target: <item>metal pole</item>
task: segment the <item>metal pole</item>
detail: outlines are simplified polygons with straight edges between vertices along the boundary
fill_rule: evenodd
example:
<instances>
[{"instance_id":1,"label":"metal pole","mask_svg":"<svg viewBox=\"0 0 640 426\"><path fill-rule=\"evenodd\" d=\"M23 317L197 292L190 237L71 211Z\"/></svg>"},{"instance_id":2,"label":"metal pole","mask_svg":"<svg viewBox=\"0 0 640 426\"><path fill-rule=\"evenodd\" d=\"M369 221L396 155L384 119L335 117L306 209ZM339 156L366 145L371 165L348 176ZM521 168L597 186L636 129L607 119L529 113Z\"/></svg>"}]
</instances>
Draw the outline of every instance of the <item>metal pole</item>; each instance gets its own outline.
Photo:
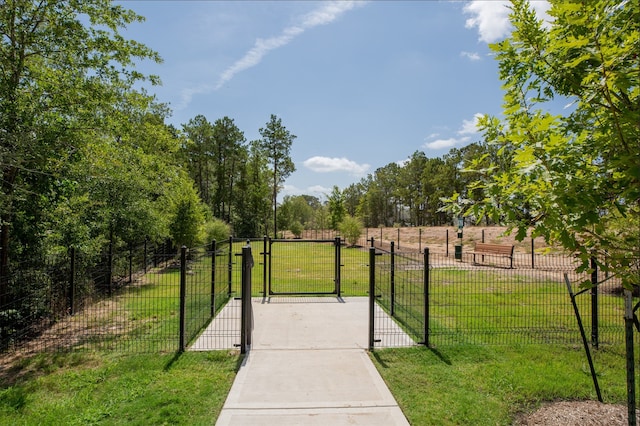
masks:
<instances>
[{"instance_id":1,"label":"metal pole","mask_svg":"<svg viewBox=\"0 0 640 426\"><path fill-rule=\"evenodd\" d=\"M341 294L341 237L337 236L335 239L336 254L335 265L335 292L339 298Z\"/></svg>"},{"instance_id":2,"label":"metal pole","mask_svg":"<svg viewBox=\"0 0 640 426\"><path fill-rule=\"evenodd\" d=\"M241 353L245 354L252 341L252 324L253 320L252 316L251 297L251 276L253 264L253 260L251 251L251 247L248 245L242 248L242 263L241 274L242 288L241 303L242 307L241 322Z\"/></svg>"},{"instance_id":3,"label":"metal pole","mask_svg":"<svg viewBox=\"0 0 640 426\"><path fill-rule=\"evenodd\" d=\"M213 240L211 244L211 305L210 314L212 318L215 314L216 308L215 292L216 284L216 251L217 249L216 244L216 240Z\"/></svg>"},{"instance_id":4,"label":"metal pole","mask_svg":"<svg viewBox=\"0 0 640 426\"><path fill-rule=\"evenodd\" d=\"M394 243L395 242L391 241L391 256L390 279L390 315L393 317L395 314L395 250Z\"/></svg>"},{"instance_id":5,"label":"metal pole","mask_svg":"<svg viewBox=\"0 0 640 426\"><path fill-rule=\"evenodd\" d=\"M267 248L267 241L268 237L265 235L263 238L263 254L262 252L263 258L263 298L266 298L267 292L266 288L267 276L267 255L268 257Z\"/></svg>"},{"instance_id":6,"label":"metal pole","mask_svg":"<svg viewBox=\"0 0 640 426\"><path fill-rule=\"evenodd\" d=\"M370 246L369 253L369 328L368 345L369 351L373 351L374 347L375 325L375 314L374 316L375 308L375 248Z\"/></svg>"},{"instance_id":7,"label":"metal pole","mask_svg":"<svg viewBox=\"0 0 640 426\"><path fill-rule=\"evenodd\" d=\"M564 273L564 277L567 288L570 295L571 300L580 331L583 343L584 348L587 355L589 365L592 378L596 391L599 402L603 402L603 400L600 389L596 373L594 366L584 328L579 311L575 298L578 294L574 294L567 273Z\"/></svg>"},{"instance_id":8,"label":"metal pole","mask_svg":"<svg viewBox=\"0 0 640 426\"><path fill-rule=\"evenodd\" d=\"M75 314L75 302L76 282L75 278L76 274L76 251L73 246L70 250L70 265L69 288L69 299L68 304L70 312L70 316Z\"/></svg>"},{"instance_id":9,"label":"metal pole","mask_svg":"<svg viewBox=\"0 0 640 426\"><path fill-rule=\"evenodd\" d=\"M596 261L595 257L591 257L591 269L592 267L591 282L592 285L591 290L591 320L592 324L591 337L591 342L594 347L598 348L599 344L599 340L598 301L598 270Z\"/></svg>"},{"instance_id":10,"label":"metal pole","mask_svg":"<svg viewBox=\"0 0 640 426\"><path fill-rule=\"evenodd\" d=\"M179 352L184 352L186 344L185 329L186 320L185 316L186 312L186 253L187 249L185 245L181 247L180 268L180 283L179 306Z\"/></svg>"},{"instance_id":11,"label":"metal pole","mask_svg":"<svg viewBox=\"0 0 640 426\"><path fill-rule=\"evenodd\" d=\"M534 269L535 269L535 251L534 242L534 238L531 238L531 268Z\"/></svg>"},{"instance_id":12,"label":"metal pole","mask_svg":"<svg viewBox=\"0 0 640 426\"><path fill-rule=\"evenodd\" d=\"M628 426L636 426L636 395L635 372L635 366L634 362L635 358L634 351L634 332L633 328L634 324L633 296L630 290L624 289L625 305L625 332L627 379L627 398L628 420Z\"/></svg>"},{"instance_id":13,"label":"metal pole","mask_svg":"<svg viewBox=\"0 0 640 426\"><path fill-rule=\"evenodd\" d=\"M430 293L429 294L430 287L430 269L429 248L425 248L424 251L424 302L424 331L423 329L424 337L424 345L429 348L430 344L430 338L429 334L430 326L430 299L429 301Z\"/></svg>"},{"instance_id":14,"label":"metal pole","mask_svg":"<svg viewBox=\"0 0 640 426\"><path fill-rule=\"evenodd\" d=\"M144 249L143 258L144 256L143 263L143 268L145 275L147 272L147 255L148 255L147 251L148 249L147 245L147 241L145 238L144 245Z\"/></svg>"},{"instance_id":15,"label":"metal pole","mask_svg":"<svg viewBox=\"0 0 640 426\"><path fill-rule=\"evenodd\" d=\"M449 257L449 231L450 230L446 229L446 240L445 244L446 248L446 257Z\"/></svg>"},{"instance_id":16,"label":"metal pole","mask_svg":"<svg viewBox=\"0 0 640 426\"><path fill-rule=\"evenodd\" d=\"M268 294L271 295L272 293L272 246L273 242L269 237L269 246L268 267L269 271L268 276Z\"/></svg>"},{"instance_id":17,"label":"metal pole","mask_svg":"<svg viewBox=\"0 0 640 426\"><path fill-rule=\"evenodd\" d=\"M228 263L228 294L230 297L233 293L232 285L233 275L232 270L233 272L233 263L234 259L233 254L233 237L229 237Z\"/></svg>"}]
</instances>

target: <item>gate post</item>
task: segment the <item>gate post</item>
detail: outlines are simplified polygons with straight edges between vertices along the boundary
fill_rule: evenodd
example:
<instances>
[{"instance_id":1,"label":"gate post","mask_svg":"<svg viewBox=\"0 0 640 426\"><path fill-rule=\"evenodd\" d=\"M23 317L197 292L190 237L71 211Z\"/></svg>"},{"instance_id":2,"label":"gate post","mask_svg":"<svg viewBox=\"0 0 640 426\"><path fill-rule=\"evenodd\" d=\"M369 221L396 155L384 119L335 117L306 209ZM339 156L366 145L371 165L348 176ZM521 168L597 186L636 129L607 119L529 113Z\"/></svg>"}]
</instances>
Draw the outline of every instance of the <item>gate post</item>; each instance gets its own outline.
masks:
<instances>
[{"instance_id":1,"label":"gate post","mask_svg":"<svg viewBox=\"0 0 640 426\"><path fill-rule=\"evenodd\" d=\"M248 245L242 248L242 260L241 277L242 285L241 304L242 308L241 319L241 354L245 354L247 350L247 347L251 345L252 337L252 325L253 319L251 301L251 276L253 264L253 260L251 251L251 247Z\"/></svg>"},{"instance_id":2,"label":"gate post","mask_svg":"<svg viewBox=\"0 0 640 426\"><path fill-rule=\"evenodd\" d=\"M233 278L232 274L233 266L233 262L234 258L233 253L233 237L229 237L229 245L228 266L228 295L231 296L233 292L232 289L232 282Z\"/></svg>"},{"instance_id":3,"label":"gate post","mask_svg":"<svg viewBox=\"0 0 640 426\"><path fill-rule=\"evenodd\" d=\"M335 285L334 290L339 298L341 294L341 237L337 236L334 240L335 252L335 264L334 281Z\"/></svg>"},{"instance_id":4,"label":"gate post","mask_svg":"<svg viewBox=\"0 0 640 426\"><path fill-rule=\"evenodd\" d=\"M266 288L267 276L267 258L268 254L267 249L267 239L269 238L265 235L263 238L263 254L262 252L263 258L263 298L266 298L267 292Z\"/></svg>"},{"instance_id":5,"label":"gate post","mask_svg":"<svg viewBox=\"0 0 640 426\"><path fill-rule=\"evenodd\" d=\"M369 250L369 326L368 347L369 351L373 351L374 347L375 325L375 260L375 248L371 247Z\"/></svg>"}]
</instances>

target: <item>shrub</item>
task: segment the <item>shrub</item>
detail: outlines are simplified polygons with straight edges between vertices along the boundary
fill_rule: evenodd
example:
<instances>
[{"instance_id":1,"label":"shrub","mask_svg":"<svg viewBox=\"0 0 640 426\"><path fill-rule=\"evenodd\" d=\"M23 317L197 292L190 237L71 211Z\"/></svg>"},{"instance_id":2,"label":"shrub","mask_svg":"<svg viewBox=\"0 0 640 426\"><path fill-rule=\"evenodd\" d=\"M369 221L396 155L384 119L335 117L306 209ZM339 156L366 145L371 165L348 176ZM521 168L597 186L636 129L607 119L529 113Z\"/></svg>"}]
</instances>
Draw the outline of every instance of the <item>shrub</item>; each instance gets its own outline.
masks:
<instances>
[{"instance_id":1,"label":"shrub","mask_svg":"<svg viewBox=\"0 0 640 426\"><path fill-rule=\"evenodd\" d=\"M342 235L350 246L355 246L362 234L362 230L363 226L362 221L358 218L347 214L339 225L339 230Z\"/></svg>"}]
</instances>

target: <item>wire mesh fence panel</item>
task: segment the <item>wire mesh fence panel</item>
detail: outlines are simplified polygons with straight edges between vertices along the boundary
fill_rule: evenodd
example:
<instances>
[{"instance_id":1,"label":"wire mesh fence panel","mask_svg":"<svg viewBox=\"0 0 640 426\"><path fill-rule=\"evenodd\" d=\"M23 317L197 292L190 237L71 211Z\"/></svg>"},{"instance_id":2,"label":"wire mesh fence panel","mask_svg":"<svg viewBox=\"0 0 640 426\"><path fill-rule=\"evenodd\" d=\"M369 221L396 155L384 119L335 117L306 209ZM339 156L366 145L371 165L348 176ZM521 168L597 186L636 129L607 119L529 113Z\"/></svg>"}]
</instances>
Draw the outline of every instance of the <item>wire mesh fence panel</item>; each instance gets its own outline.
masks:
<instances>
[{"instance_id":1,"label":"wire mesh fence panel","mask_svg":"<svg viewBox=\"0 0 640 426\"><path fill-rule=\"evenodd\" d=\"M229 291L228 270L232 253L229 249L229 243L225 242L219 245L195 248L189 251L186 274L185 327L185 338L188 349L200 351L210 350L231 349L237 346L240 341L240 328L241 308L240 304Z\"/></svg>"},{"instance_id":2,"label":"wire mesh fence panel","mask_svg":"<svg viewBox=\"0 0 640 426\"><path fill-rule=\"evenodd\" d=\"M516 268L472 267L467 263L460 262L459 266L452 266L450 260L432 254L430 269L429 305L430 309L430 341L434 344L472 343L478 344L545 343L578 343L580 338L577 322L563 277L559 259L553 259L554 270ZM623 338L623 301L615 291L602 292L598 300L598 317L592 319L592 303L590 297L583 297L577 300L581 315L586 321L589 334L597 325L602 343L620 343ZM571 273L572 281L577 284L589 278ZM574 265L567 261L565 268L570 272Z\"/></svg>"},{"instance_id":3,"label":"wire mesh fence panel","mask_svg":"<svg viewBox=\"0 0 640 426\"><path fill-rule=\"evenodd\" d=\"M381 252L376 256L375 273L375 291L376 305L375 310L374 339L376 347L389 347L412 346L424 341L425 318L424 269L424 257L418 253L398 253L393 251L388 253Z\"/></svg>"}]
</instances>

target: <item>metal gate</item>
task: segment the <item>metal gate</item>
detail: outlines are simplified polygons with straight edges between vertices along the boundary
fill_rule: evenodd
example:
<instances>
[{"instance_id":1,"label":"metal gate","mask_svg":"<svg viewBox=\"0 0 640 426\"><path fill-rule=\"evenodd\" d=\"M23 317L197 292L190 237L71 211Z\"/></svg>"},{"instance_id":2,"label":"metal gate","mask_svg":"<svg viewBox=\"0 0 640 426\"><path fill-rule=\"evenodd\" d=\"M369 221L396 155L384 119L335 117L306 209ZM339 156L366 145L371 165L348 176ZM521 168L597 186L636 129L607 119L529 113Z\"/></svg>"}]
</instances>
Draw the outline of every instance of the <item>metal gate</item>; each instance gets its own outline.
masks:
<instances>
[{"instance_id":1,"label":"metal gate","mask_svg":"<svg viewBox=\"0 0 640 426\"><path fill-rule=\"evenodd\" d=\"M335 295L340 296L341 239L337 236L335 239L325 240L310 240L268 239L268 295Z\"/></svg>"}]
</instances>

